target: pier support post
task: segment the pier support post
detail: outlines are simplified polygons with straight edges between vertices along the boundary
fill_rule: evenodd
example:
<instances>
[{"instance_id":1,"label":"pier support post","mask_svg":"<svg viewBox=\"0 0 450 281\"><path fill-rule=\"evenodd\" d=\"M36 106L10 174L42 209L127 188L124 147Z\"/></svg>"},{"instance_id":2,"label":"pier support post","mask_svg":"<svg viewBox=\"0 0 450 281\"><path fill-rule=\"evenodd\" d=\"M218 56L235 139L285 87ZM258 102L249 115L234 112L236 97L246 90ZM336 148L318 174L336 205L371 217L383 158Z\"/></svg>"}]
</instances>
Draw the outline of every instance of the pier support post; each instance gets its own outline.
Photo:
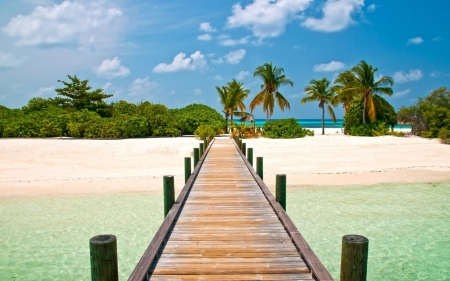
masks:
<instances>
[{"instance_id":1,"label":"pier support post","mask_svg":"<svg viewBox=\"0 0 450 281\"><path fill-rule=\"evenodd\" d=\"M282 208L286 211L286 175L284 174L277 174L276 177L276 201L280 204Z\"/></svg>"},{"instance_id":2,"label":"pier support post","mask_svg":"<svg viewBox=\"0 0 450 281\"><path fill-rule=\"evenodd\" d=\"M257 167L256 171L259 176L261 179L262 181L263 179L263 157L256 157Z\"/></svg>"},{"instance_id":3,"label":"pier support post","mask_svg":"<svg viewBox=\"0 0 450 281\"><path fill-rule=\"evenodd\" d=\"M93 237L89 240L90 248L91 277L91 281L118 281L118 270L117 247L117 241L115 235L98 235Z\"/></svg>"},{"instance_id":4,"label":"pier support post","mask_svg":"<svg viewBox=\"0 0 450 281\"><path fill-rule=\"evenodd\" d=\"M366 281L367 275L368 247L369 241L366 237L358 235L346 235L342 237L342 249L341 260L340 281Z\"/></svg>"},{"instance_id":5,"label":"pier support post","mask_svg":"<svg viewBox=\"0 0 450 281\"><path fill-rule=\"evenodd\" d=\"M201 158L204 152L204 145L205 144L201 143L199 145L199 158Z\"/></svg>"},{"instance_id":6,"label":"pier support post","mask_svg":"<svg viewBox=\"0 0 450 281\"><path fill-rule=\"evenodd\" d=\"M237 143L240 150L242 151L242 140L240 137L238 140L238 143Z\"/></svg>"},{"instance_id":7,"label":"pier support post","mask_svg":"<svg viewBox=\"0 0 450 281\"><path fill-rule=\"evenodd\" d=\"M185 157L184 162L185 178L185 183L187 182L191 174L191 158L189 157Z\"/></svg>"},{"instance_id":8,"label":"pier support post","mask_svg":"<svg viewBox=\"0 0 450 281\"><path fill-rule=\"evenodd\" d=\"M246 143L242 143L242 148L241 146L242 150L241 148L243 154L244 154L245 157L246 155Z\"/></svg>"},{"instance_id":9,"label":"pier support post","mask_svg":"<svg viewBox=\"0 0 450 281\"><path fill-rule=\"evenodd\" d=\"M193 159L194 163L193 163L194 165L194 170L197 165L199 161L199 148L194 148L194 154L193 152L194 161Z\"/></svg>"},{"instance_id":10,"label":"pier support post","mask_svg":"<svg viewBox=\"0 0 450 281\"><path fill-rule=\"evenodd\" d=\"M247 159L252 166L253 166L253 148L248 148L247 151Z\"/></svg>"},{"instance_id":11,"label":"pier support post","mask_svg":"<svg viewBox=\"0 0 450 281\"><path fill-rule=\"evenodd\" d=\"M204 150L205 152L208 146L208 142L205 138L203 145L204 146Z\"/></svg>"},{"instance_id":12,"label":"pier support post","mask_svg":"<svg viewBox=\"0 0 450 281\"><path fill-rule=\"evenodd\" d=\"M175 201L174 179L174 177L172 176L167 176L167 175L163 177L164 199L164 217L166 217L173 205Z\"/></svg>"}]
</instances>

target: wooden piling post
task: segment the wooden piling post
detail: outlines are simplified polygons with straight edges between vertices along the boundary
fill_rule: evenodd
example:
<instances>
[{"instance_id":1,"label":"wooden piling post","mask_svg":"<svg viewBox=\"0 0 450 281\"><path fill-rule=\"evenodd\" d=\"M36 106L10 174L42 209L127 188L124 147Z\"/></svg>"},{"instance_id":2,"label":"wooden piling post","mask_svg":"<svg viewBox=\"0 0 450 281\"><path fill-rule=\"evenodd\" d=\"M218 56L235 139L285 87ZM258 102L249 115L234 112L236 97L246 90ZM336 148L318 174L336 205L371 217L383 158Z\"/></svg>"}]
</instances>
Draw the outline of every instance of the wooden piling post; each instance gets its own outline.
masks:
<instances>
[{"instance_id":1,"label":"wooden piling post","mask_svg":"<svg viewBox=\"0 0 450 281\"><path fill-rule=\"evenodd\" d=\"M253 148L248 148L247 151L247 159L252 166L253 166Z\"/></svg>"},{"instance_id":2,"label":"wooden piling post","mask_svg":"<svg viewBox=\"0 0 450 281\"><path fill-rule=\"evenodd\" d=\"M257 166L257 170L256 171L259 176L261 179L262 181L263 179L263 157L256 157Z\"/></svg>"},{"instance_id":3,"label":"wooden piling post","mask_svg":"<svg viewBox=\"0 0 450 281\"><path fill-rule=\"evenodd\" d=\"M117 244L116 235L98 235L93 237L89 240L90 248L91 277L91 281L118 281L118 269L117 248Z\"/></svg>"},{"instance_id":4,"label":"wooden piling post","mask_svg":"<svg viewBox=\"0 0 450 281\"><path fill-rule=\"evenodd\" d=\"M191 174L191 157L185 157L184 162L185 178L185 183L187 182Z\"/></svg>"},{"instance_id":5,"label":"wooden piling post","mask_svg":"<svg viewBox=\"0 0 450 281\"><path fill-rule=\"evenodd\" d=\"M286 175L284 174L277 174L276 177L276 200L282 207L286 212Z\"/></svg>"},{"instance_id":6,"label":"wooden piling post","mask_svg":"<svg viewBox=\"0 0 450 281\"><path fill-rule=\"evenodd\" d=\"M368 246L369 241L366 237L358 235L346 235L342 237L342 249L341 260L340 281L366 281L367 277Z\"/></svg>"},{"instance_id":7,"label":"wooden piling post","mask_svg":"<svg viewBox=\"0 0 450 281\"><path fill-rule=\"evenodd\" d=\"M208 146L208 141L205 139L203 143L204 149L205 152Z\"/></svg>"},{"instance_id":8,"label":"wooden piling post","mask_svg":"<svg viewBox=\"0 0 450 281\"><path fill-rule=\"evenodd\" d=\"M204 152L204 145L205 144L201 143L199 145L199 158L201 158Z\"/></svg>"},{"instance_id":9,"label":"wooden piling post","mask_svg":"<svg viewBox=\"0 0 450 281\"><path fill-rule=\"evenodd\" d=\"M166 217L173 205L175 201L174 181L174 177L172 176L167 176L167 175L163 177L164 199L164 217Z\"/></svg>"},{"instance_id":10,"label":"wooden piling post","mask_svg":"<svg viewBox=\"0 0 450 281\"><path fill-rule=\"evenodd\" d=\"M238 147L242 152L242 140L240 137L238 140Z\"/></svg>"},{"instance_id":11,"label":"wooden piling post","mask_svg":"<svg viewBox=\"0 0 450 281\"><path fill-rule=\"evenodd\" d=\"M196 166L199 161L199 148L194 148L194 153L193 157L194 161L193 159L194 163L193 163L194 165L194 170Z\"/></svg>"},{"instance_id":12,"label":"wooden piling post","mask_svg":"<svg viewBox=\"0 0 450 281\"><path fill-rule=\"evenodd\" d=\"M242 143L242 152L244 155L245 157L246 155L246 143Z\"/></svg>"}]
</instances>

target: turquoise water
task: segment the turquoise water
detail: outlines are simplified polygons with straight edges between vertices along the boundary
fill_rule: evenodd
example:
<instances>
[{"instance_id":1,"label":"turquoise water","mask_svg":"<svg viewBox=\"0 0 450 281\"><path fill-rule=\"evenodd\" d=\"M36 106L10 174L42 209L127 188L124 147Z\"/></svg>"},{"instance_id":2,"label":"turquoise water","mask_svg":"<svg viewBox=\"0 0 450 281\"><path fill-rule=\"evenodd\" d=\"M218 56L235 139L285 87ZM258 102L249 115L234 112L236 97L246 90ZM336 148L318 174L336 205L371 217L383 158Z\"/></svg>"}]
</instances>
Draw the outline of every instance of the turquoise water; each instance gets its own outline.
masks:
<instances>
[{"instance_id":1,"label":"turquoise water","mask_svg":"<svg viewBox=\"0 0 450 281\"><path fill-rule=\"evenodd\" d=\"M339 273L341 237L346 234L360 234L369 238L369 280L450 280L450 182L429 184L404 184L351 187L322 187L289 189L287 206L289 214L314 251L337 280ZM98 234L116 234L118 241L120 279L126 280L162 222L162 194L136 193L71 197L0 200L0 280L90 280L89 239Z\"/></svg>"},{"instance_id":2,"label":"turquoise water","mask_svg":"<svg viewBox=\"0 0 450 281\"><path fill-rule=\"evenodd\" d=\"M322 128L322 120L320 119L296 119L299 124L304 128ZM325 119L324 122L325 128L339 128L337 129L343 128L343 124L344 120L342 119L337 119L336 123L329 119ZM255 125L259 127L263 126L266 122L266 119L256 119L255 121ZM395 126L396 129L405 128L411 128L411 126ZM234 122L238 124L240 123L239 119L235 119ZM252 124L254 123L248 122L244 122L247 124ZM277 119L270 119L273 120L279 120Z\"/></svg>"}]
</instances>

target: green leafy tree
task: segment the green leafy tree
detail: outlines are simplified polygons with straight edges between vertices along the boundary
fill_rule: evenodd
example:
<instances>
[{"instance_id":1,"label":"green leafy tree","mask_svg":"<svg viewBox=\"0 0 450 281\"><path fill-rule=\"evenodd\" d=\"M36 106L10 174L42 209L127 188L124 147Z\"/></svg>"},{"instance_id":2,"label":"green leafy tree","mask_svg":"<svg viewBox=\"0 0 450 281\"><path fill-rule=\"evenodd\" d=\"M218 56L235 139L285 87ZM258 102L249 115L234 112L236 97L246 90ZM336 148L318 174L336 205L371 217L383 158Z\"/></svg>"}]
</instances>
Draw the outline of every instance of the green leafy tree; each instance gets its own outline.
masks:
<instances>
[{"instance_id":1,"label":"green leafy tree","mask_svg":"<svg viewBox=\"0 0 450 281\"><path fill-rule=\"evenodd\" d=\"M334 92L330 87L330 81L324 78L320 80L311 80L309 85L305 87L305 91L306 95L301 101L302 105L308 102L319 102L319 106L322 110L322 135L324 135L324 125L325 107L326 107L329 115L333 122L336 123L336 118L333 110L331 106L336 106L337 102L336 96Z\"/></svg>"},{"instance_id":2,"label":"green leafy tree","mask_svg":"<svg viewBox=\"0 0 450 281\"><path fill-rule=\"evenodd\" d=\"M62 96L66 98L62 98L58 97L54 100L62 106L70 109L78 111L84 109L96 112L102 116L109 116L110 114L107 103L103 100L112 96L112 95L103 93L103 89L98 89L91 92L92 87L88 86L89 80L80 80L77 76L66 75L70 80L70 82L59 80L57 81L64 84L64 88L55 89L59 96Z\"/></svg>"},{"instance_id":3,"label":"green leafy tree","mask_svg":"<svg viewBox=\"0 0 450 281\"><path fill-rule=\"evenodd\" d=\"M252 112L258 106L262 104L263 110L266 114L266 122L273 114L274 106L276 101L280 109L283 111L286 109L290 110L290 105L286 98L278 91L279 87L286 85L290 85L291 87L295 84L283 74L284 70L283 68L278 68L270 63L266 63L262 66L258 66L254 72L253 77L258 77L262 79L263 83L261 86L261 92L256 95L250 104L249 108Z\"/></svg>"},{"instance_id":4,"label":"green leafy tree","mask_svg":"<svg viewBox=\"0 0 450 281\"><path fill-rule=\"evenodd\" d=\"M379 80L375 81L375 74L378 70L378 68L374 68L369 64L363 60L349 71L345 71L338 76L338 81L346 82L343 91L350 91L358 93L363 99L363 107L362 114L363 124L366 123L366 113L373 123L376 119L376 106L373 98L375 94L385 94L389 96L393 94L392 86L394 82L392 78L387 76L382 76Z\"/></svg>"},{"instance_id":5,"label":"green leafy tree","mask_svg":"<svg viewBox=\"0 0 450 281\"><path fill-rule=\"evenodd\" d=\"M182 134L190 135L194 134L194 131L201 125L209 125L215 129L218 133L221 130L225 129L225 120L221 114L214 109L208 106L201 104L192 104L180 109L171 109L170 111L173 115L177 123L178 128L182 130Z\"/></svg>"}]
</instances>

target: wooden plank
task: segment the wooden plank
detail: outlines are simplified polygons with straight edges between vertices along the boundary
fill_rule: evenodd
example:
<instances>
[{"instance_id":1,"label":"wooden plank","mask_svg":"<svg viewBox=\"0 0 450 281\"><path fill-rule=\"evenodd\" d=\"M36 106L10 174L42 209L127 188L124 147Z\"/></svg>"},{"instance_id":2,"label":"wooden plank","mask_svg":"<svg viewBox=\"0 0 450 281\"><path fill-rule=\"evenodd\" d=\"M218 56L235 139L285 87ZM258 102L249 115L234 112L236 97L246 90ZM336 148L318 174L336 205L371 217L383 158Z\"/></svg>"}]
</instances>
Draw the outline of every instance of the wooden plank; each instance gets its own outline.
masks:
<instances>
[{"instance_id":1,"label":"wooden plank","mask_svg":"<svg viewBox=\"0 0 450 281\"><path fill-rule=\"evenodd\" d=\"M299 273L295 274L258 274L222 275L212 274L214 275L152 275L150 280L155 281L163 281L161 280L170 281L180 280L195 281L220 280L273 280L271 281L280 280L287 280L308 281L315 280L311 278L309 273Z\"/></svg>"}]
</instances>

